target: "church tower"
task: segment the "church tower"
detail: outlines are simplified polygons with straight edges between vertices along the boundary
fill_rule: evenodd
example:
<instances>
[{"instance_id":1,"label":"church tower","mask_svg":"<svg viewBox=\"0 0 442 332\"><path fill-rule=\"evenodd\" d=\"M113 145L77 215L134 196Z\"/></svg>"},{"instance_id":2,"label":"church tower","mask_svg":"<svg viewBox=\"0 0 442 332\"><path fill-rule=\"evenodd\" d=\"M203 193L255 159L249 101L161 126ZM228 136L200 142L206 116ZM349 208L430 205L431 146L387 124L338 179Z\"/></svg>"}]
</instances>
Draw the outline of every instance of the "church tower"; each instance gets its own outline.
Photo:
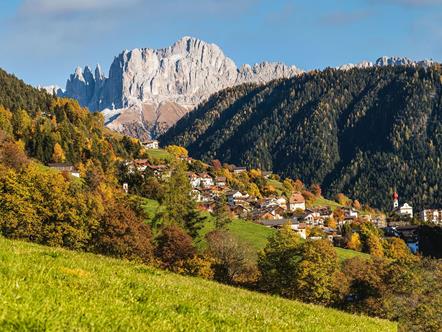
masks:
<instances>
[{"instance_id":1,"label":"church tower","mask_svg":"<svg viewBox=\"0 0 442 332\"><path fill-rule=\"evenodd\" d=\"M399 207L398 199L398 195L396 191L395 191L393 195L393 209L395 209Z\"/></svg>"}]
</instances>

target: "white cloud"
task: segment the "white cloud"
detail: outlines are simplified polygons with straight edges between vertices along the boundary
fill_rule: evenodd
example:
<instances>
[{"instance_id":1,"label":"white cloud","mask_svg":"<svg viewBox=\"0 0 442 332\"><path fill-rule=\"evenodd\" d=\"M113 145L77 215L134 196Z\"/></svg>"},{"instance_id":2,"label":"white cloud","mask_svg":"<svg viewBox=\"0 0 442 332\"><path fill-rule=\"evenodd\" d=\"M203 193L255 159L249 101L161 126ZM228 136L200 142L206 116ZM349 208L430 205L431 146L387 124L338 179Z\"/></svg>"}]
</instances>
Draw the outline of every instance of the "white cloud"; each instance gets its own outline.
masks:
<instances>
[{"instance_id":1,"label":"white cloud","mask_svg":"<svg viewBox=\"0 0 442 332\"><path fill-rule=\"evenodd\" d=\"M39 14L53 15L78 13L87 11L106 10L112 10L131 7L138 4L141 0L24 0L19 10L19 14L24 16Z\"/></svg>"}]
</instances>

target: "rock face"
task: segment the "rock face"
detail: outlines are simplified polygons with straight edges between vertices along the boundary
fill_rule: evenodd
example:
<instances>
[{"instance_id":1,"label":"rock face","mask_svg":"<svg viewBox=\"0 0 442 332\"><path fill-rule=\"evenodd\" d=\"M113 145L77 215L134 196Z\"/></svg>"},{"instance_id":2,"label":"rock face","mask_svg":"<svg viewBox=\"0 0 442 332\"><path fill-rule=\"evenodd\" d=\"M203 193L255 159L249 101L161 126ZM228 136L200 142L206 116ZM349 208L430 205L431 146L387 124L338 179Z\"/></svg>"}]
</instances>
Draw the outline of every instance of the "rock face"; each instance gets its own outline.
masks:
<instances>
[{"instance_id":1,"label":"rock face","mask_svg":"<svg viewBox=\"0 0 442 332\"><path fill-rule=\"evenodd\" d=\"M103 74L101 68L97 66L94 75L89 67L77 68L67 81L66 91L60 95L77 99L82 106L86 106L92 111L103 111L108 126L114 129L139 138L155 137L166 130L185 114L204 101L212 94L224 88L248 82L265 83L274 79L292 77L303 72L297 68L278 63L263 63L252 66L245 65L238 69L235 63L225 55L219 47L191 37L184 37L168 48L160 49L136 49L123 52L115 58L110 68L108 79Z\"/></svg>"},{"instance_id":2,"label":"rock face","mask_svg":"<svg viewBox=\"0 0 442 332\"><path fill-rule=\"evenodd\" d=\"M367 68L374 67L395 66L407 66L418 67L416 66L428 67L435 63L434 61L430 60L414 61L408 58L404 57L392 57L384 56L377 59L375 63L368 61L363 61L357 64L345 64L336 68L343 70L348 70L354 68Z\"/></svg>"}]
</instances>

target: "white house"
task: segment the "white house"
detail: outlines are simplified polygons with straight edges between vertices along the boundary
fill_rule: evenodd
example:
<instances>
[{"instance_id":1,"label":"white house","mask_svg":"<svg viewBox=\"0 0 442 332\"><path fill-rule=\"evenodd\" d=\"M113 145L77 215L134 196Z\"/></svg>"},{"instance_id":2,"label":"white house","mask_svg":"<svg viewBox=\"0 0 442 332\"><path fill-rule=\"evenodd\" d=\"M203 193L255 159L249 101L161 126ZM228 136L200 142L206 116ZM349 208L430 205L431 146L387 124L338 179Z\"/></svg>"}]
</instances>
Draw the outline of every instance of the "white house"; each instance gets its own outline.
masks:
<instances>
[{"instance_id":1,"label":"white house","mask_svg":"<svg viewBox=\"0 0 442 332\"><path fill-rule=\"evenodd\" d=\"M226 177L216 177L215 182L215 184L219 187L224 188L227 184Z\"/></svg>"},{"instance_id":2,"label":"white house","mask_svg":"<svg viewBox=\"0 0 442 332\"><path fill-rule=\"evenodd\" d=\"M302 195L301 193L297 192L295 193L293 193L289 200L289 207L290 211L294 211L298 209L305 210L305 199Z\"/></svg>"},{"instance_id":3,"label":"white house","mask_svg":"<svg viewBox=\"0 0 442 332\"><path fill-rule=\"evenodd\" d=\"M351 208L345 210L345 218L350 219L354 219L358 217L358 212L355 210Z\"/></svg>"},{"instance_id":4,"label":"white house","mask_svg":"<svg viewBox=\"0 0 442 332\"><path fill-rule=\"evenodd\" d=\"M214 181L212 177L208 174L206 173L204 173L199 175L200 181L200 185L205 188L210 187L214 185Z\"/></svg>"},{"instance_id":5,"label":"white house","mask_svg":"<svg viewBox=\"0 0 442 332\"><path fill-rule=\"evenodd\" d=\"M234 167L233 171L235 175L236 174L239 174L247 171L247 168L245 167Z\"/></svg>"},{"instance_id":6,"label":"white house","mask_svg":"<svg viewBox=\"0 0 442 332\"><path fill-rule=\"evenodd\" d=\"M426 222L431 222L437 224L442 224L442 209L438 210L439 209L424 209L420 214L420 219Z\"/></svg>"},{"instance_id":7,"label":"white house","mask_svg":"<svg viewBox=\"0 0 442 332\"><path fill-rule=\"evenodd\" d=\"M239 191L231 191L226 194L229 206L230 205L235 205L238 201L242 201L247 199L250 196L247 194L243 194Z\"/></svg>"},{"instance_id":8,"label":"white house","mask_svg":"<svg viewBox=\"0 0 442 332\"><path fill-rule=\"evenodd\" d=\"M192 188L196 188L200 187L201 183L201 179L200 178L197 174L193 173L188 173L188 175L189 181L192 187Z\"/></svg>"},{"instance_id":9,"label":"white house","mask_svg":"<svg viewBox=\"0 0 442 332\"><path fill-rule=\"evenodd\" d=\"M141 143L142 146L147 149L158 149L159 147L159 142L156 140L149 140Z\"/></svg>"},{"instance_id":10,"label":"white house","mask_svg":"<svg viewBox=\"0 0 442 332\"><path fill-rule=\"evenodd\" d=\"M59 170L61 172L65 172L69 173L73 176L79 178L80 178L80 174L78 170L71 164L67 163L51 163L47 165L51 168Z\"/></svg>"},{"instance_id":11,"label":"white house","mask_svg":"<svg viewBox=\"0 0 442 332\"><path fill-rule=\"evenodd\" d=\"M404 203L403 205L398 208L398 210L399 214L404 216L408 215L411 219L413 216L413 208L408 203Z\"/></svg>"}]
</instances>

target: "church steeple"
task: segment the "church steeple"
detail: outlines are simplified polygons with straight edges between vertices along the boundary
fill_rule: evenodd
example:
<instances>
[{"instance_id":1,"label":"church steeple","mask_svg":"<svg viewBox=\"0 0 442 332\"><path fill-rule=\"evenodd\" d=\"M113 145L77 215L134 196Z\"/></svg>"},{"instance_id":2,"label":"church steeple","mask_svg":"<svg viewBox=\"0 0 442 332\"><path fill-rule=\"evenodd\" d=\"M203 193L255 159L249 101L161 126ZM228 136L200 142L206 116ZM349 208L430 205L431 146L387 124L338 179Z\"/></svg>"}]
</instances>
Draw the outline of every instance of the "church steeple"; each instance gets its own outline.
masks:
<instances>
[{"instance_id":1,"label":"church steeple","mask_svg":"<svg viewBox=\"0 0 442 332\"><path fill-rule=\"evenodd\" d=\"M393 195L393 209L394 209L398 208L399 204L398 201L398 197L399 197L397 192L395 191Z\"/></svg>"}]
</instances>

